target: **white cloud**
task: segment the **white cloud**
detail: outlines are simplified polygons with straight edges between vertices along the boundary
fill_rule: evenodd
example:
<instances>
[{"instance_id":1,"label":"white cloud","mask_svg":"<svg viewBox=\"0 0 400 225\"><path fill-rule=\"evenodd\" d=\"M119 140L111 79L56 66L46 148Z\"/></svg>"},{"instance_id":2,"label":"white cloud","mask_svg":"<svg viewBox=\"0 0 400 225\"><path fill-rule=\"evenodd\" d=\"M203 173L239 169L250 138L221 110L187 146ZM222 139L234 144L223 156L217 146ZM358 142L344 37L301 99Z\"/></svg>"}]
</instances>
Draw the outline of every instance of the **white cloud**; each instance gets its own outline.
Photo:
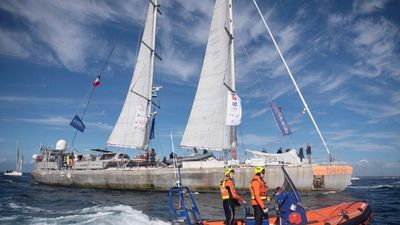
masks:
<instances>
[{"instance_id":1,"label":"white cloud","mask_svg":"<svg viewBox=\"0 0 400 225\"><path fill-rule=\"evenodd\" d=\"M247 135L243 135L241 140L241 144L246 145L250 145L265 146L270 145L274 143L280 143L281 139L281 138L267 136L263 136L255 134L245 134Z\"/></svg>"},{"instance_id":2,"label":"white cloud","mask_svg":"<svg viewBox=\"0 0 400 225\"><path fill-rule=\"evenodd\" d=\"M255 111L251 112L249 116L251 118L256 118L260 116L265 115L269 110L267 107L263 107L262 109Z\"/></svg>"},{"instance_id":3,"label":"white cloud","mask_svg":"<svg viewBox=\"0 0 400 225\"><path fill-rule=\"evenodd\" d=\"M0 8L9 12L23 24L22 28L15 28L20 30L9 31L1 30L2 36L0 43L4 53L24 58L28 57L33 59L37 58L46 59L51 64L57 64L59 63L69 70L81 72L86 69L88 58L98 54L104 46L107 46L105 38L98 35L100 30L96 30L96 25L100 24L106 21L114 21L130 19L136 22L140 20L143 15L143 4L136 2L128 2L108 4L104 1L90 2L46 1L38 1L32 2L18 2L12 1L4 2L0 6ZM11 41L7 48L3 47ZM37 49L41 49L38 53Z\"/></svg>"},{"instance_id":4,"label":"white cloud","mask_svg":"<svg viewBox=\"0 0 400 225\"><path fill-rule=\"evenodd\" d=\"M367 1L359 0L355 0L353 4L353 11L359 13L369 13L382 10L384 8L385 4L389 2L390 1L384 0L371 0Z\"/></svg>"},{"instance_id":5,"label":"white cloud","mask_svg":"<svg viewBox=\"0 0 400 225\"><path fill-rule=\"evenodd\" d=\"M60 116L50 116L52 117L38 118L28 118L8 119L4 120L7 121L11 121L24 122L38 124L47 125L57 127L69 127L69 123L71 122L71 118L68 118ZM113 126L106 123L100 122L85 122L86 128L89 129L112 130Z\"/></svg>"},{"instance_id":6,"label":"white cloud","mask_svg":"<svg viewBox=\"0 0 400 225\"><path fill-rule=\"evenodd\" d=\"M374 160L362 159L353 165L354 170L354 174L357 176L399 176L400 174L400 162L386 162Z\"/></svg>"},{"instance_id":7,"label":"white cloud","mask_svg":"<svg viewBox=\"0 0 400 225\"><path fill-rule=\"evenodd\" d=\"M5 102L13 104L13 105L18 104L28 104L47 105L69 105L74 104L77 102L75 100L64 98L50 98L31 96L0 96L0 102Z\"/></svg>"}]
</instances>

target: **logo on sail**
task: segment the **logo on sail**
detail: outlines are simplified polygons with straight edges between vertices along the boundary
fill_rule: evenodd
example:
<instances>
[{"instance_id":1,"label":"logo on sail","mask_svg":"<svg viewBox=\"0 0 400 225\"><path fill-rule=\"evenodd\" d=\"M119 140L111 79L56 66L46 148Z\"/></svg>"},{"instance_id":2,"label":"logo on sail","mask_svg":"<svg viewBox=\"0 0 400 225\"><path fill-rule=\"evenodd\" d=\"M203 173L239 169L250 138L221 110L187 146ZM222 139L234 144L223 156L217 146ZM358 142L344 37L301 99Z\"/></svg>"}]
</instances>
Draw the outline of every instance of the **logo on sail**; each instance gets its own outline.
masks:
<instances>
[{"instance_id":1,"label":"logo on sail","mask_svg":"<svg viewBox=\"0 0 400 225\"><path fill-rule=\"evenodd\" d=\"M240 124L241 122L242 111L241 106L240 98L236 93L228 92L227 101L227 110L226 121L226 125L231 126L236 126Z\"/></svg>"}]
</instances>

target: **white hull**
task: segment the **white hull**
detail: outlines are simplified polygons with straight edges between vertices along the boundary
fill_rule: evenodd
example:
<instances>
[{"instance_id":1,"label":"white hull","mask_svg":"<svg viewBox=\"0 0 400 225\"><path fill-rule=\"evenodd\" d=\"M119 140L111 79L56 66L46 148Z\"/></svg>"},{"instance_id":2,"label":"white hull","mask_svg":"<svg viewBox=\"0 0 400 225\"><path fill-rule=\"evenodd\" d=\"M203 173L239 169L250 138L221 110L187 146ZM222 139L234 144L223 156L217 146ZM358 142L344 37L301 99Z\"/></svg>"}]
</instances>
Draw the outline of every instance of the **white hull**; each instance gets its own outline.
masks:
<instances>
[{"instance_id":1,"label":"white hull","mask_svg":"<svg viewBox=\"0 0 400 225\"><path fill-rule=\"evenodd\" d=\"M142 190L166 190L175 185L175 169L171 168L151 167L115 168L88 170L79 170L75 169L67 170L59 170L55 167L39 168L45 166L47 162L39 162L36 169L31 174L34 180L41 183L52 185L92 188L119 189ZM352 174L352 168L347 165L326 165L328 166L313 164L286 168L297 188L302 191L341 191L349 185ZM190 184L192 190L199 191L212 191L219 190L219 183L224 176L223 173L224 169L223 164L218 167L210 168L216 163L204 161L206 162L185 162L181 170L182 180L183 184ZM243 167L239 168L235 168L235 185L238 190L248 190L248 184L254 173L254 167ZM280 166L268 166L265 178L272 191L276 187L281 185L283 181L283 177Z\"/></svg>"},{"instance_id":2,"label":"white hull","mask_svg":"<svg viewBox=\"0 0 400 225\"><path fill-rule=\"evenodd\" d=\"M4 172L4 175L7 176L22 176L22 172L14 171L10 172Z\"/></svg>"}]
</instances>

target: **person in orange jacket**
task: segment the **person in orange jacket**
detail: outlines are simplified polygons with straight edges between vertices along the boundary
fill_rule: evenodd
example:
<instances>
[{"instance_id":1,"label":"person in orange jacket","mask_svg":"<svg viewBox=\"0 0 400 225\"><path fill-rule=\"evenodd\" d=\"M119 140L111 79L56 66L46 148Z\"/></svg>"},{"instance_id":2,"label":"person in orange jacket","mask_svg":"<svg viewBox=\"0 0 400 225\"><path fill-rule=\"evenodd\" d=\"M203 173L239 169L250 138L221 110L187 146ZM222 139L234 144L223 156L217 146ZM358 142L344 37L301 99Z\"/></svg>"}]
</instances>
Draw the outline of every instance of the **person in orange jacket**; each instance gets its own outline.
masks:
<instances>
[{"instance_id":1,"label":"person in orange jacket","mask_svg":"<svg viewBox=\"0 0 400 225\"><path fill-rule=\"evenodd\" d=\"M261 225L262 223L263 218L267 218L268 220L268 209L265 205L265 201L267 200L267 195L268 187L264 180L263 181L263 177L265 173L265 168L263 167L256 167L255 170L255 174L251 181L250 189L251 197L251 205L253 206L254 212L255 221L255 225Z\"/></svg>"},{"instance_id":2,"label":"person in orange jacket","mask_svg":"<svg viewBox=\"0 0 400 225\"><path fill-rule=\"evenodd\" d=\"M236 193L234 185L234 170L231 168L229 168L225 170L225 176L224 180L221 181L220 186L221 195L223 202L223 206L225 214L226 219L225 221L225 225L233 225L234 223L235 211L235 202L239 201L245 204L246 204L246 201Z\"/></svg>"}]
</instances>

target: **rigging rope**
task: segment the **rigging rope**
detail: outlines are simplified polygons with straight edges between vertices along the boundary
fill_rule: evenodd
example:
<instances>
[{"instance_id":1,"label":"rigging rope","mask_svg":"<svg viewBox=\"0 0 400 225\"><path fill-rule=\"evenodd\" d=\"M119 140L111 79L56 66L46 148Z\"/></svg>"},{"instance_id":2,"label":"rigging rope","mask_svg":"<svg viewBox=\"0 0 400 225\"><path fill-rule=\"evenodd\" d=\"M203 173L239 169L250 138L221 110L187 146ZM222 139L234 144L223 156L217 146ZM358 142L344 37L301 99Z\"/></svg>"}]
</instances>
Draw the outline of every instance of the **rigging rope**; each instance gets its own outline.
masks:
<instances>
[{"instance_id":1,"label":"rigging rope","mask_svg":"<svg viewBox=\"0 0 400 225\"><path fill-rule=\"evenodd\" d=\"M272 40L283 62L286 69L289 74L292 81L298 93L301 100L302 100L303 104L307 111L309 116L313 123L323 143L328 154L329 160L332 161L333 159L331 155L330 151L320 131L318 126L315 121L311 112L308 107L302 94L287 64L285 59L282 54L278 45L269 27L266 22L266 21L259 8L257 2L256 4L256 0L252 0L265 26L268 32L268 33Z\"/></svg>"}]
</instances>

